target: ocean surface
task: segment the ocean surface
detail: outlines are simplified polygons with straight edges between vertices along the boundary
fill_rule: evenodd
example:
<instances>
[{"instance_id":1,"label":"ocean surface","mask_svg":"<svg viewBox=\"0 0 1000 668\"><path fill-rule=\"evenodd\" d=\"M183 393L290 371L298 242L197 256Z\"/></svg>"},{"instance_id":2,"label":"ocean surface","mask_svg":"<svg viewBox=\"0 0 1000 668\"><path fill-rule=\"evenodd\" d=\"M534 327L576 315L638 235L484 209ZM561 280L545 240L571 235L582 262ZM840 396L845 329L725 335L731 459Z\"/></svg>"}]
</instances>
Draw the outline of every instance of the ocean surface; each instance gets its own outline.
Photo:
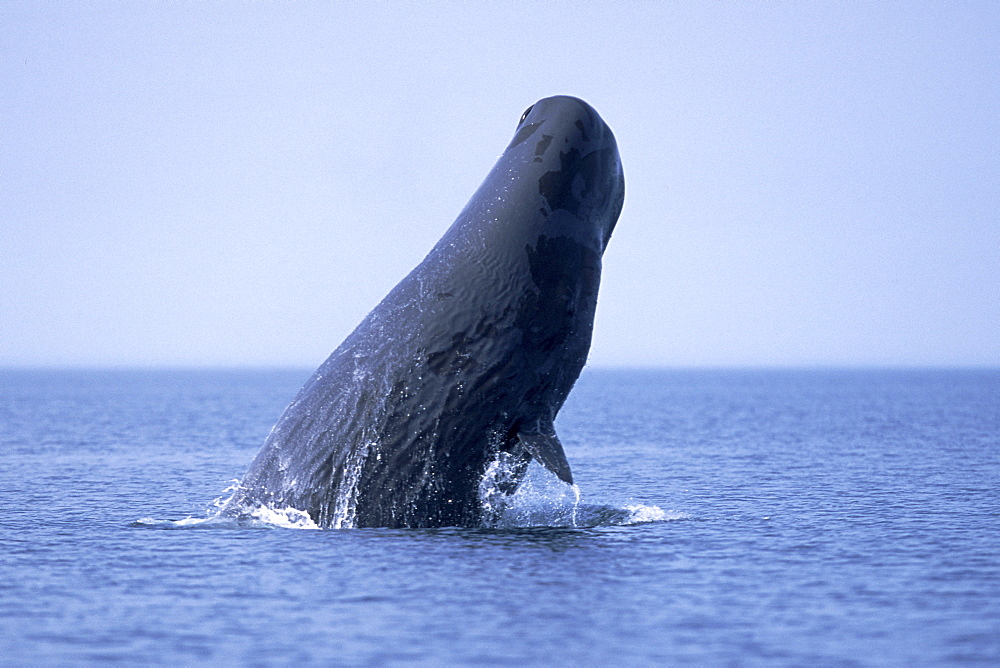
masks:
<instances>
[{"instance_id":1,"label":"ocean surface","mask_svg":"<svg viewBox=\"0 0 1000 668\"><path fill-rule=\"evenodd\" d=\"M0 664L476 664L637 665L1000 665L1000 370L585 371L556 422L581 496L534 464L527 482L500 520L480 529L394 530L310 530L308 519L279 511L242 524L211 519L217 502L240 475L311 370L34 371L0 371Z\"/></svg>"}]
</instances>

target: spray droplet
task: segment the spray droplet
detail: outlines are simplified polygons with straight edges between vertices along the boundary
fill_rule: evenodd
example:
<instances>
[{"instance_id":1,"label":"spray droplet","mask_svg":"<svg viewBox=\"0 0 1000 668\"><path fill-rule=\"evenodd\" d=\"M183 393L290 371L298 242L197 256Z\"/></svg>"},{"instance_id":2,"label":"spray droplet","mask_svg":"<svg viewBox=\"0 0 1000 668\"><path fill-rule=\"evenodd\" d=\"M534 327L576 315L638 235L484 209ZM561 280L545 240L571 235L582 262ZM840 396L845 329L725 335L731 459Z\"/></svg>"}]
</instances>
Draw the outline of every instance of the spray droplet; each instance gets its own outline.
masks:
<instances>
[{"instance_id":1,"label":"spray droplet","mask_svg":"<svg viewBox=\"0 0 1000 668\"><path fill-rule=\"evenodd\" d=\"M581 499L581 494L580 489L578 485L574 483L571 486L575 496L575 500L573 506L571 518L572 525L575 529L577 526L577 510L579 506Z\"/></svg>"}]
</instances>

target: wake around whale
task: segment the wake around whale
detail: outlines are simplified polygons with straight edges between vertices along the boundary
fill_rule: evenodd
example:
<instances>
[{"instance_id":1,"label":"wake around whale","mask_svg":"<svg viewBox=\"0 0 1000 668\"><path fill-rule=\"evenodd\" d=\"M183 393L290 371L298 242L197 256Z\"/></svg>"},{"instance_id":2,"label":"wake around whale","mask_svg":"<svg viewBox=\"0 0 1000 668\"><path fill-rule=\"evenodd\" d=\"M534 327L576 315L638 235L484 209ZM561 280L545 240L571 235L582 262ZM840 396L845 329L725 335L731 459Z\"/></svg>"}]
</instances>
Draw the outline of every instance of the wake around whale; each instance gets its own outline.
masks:
<instances>
[{"instance_id":1,"label":"wake around whale","mask_svg":"<svg viewBox=\"0 0 1000 668\"><path fill-rule=\"evenodd\" d=\"M590 345L603 253L624 204L624 178L615 138L593 107L575 97L557 96L541 100L524 112L511 142L465 208L424 260L383 299L310 378L278 420L223 513L235 517L265 507L299 509L322 528L480 526L484 511L482 483L488 472L500 494L515 492L532 458L570 485L573 475L552 423L584 366Z\"/></svg>"}]
</instances>

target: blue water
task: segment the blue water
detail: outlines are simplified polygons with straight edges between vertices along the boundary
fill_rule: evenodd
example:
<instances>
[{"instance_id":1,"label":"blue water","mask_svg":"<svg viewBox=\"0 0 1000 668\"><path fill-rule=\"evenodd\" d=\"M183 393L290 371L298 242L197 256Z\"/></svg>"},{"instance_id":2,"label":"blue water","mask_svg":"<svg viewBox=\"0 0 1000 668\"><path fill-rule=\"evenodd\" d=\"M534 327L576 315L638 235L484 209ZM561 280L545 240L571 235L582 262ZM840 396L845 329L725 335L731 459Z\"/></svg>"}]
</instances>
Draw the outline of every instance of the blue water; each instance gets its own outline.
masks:
<instances>
[{"instance_id":1,"label":"blue water","mask_svg":"<svg viewBox=\"0 0 1000 668\"><path fill-rule=\"evenodd\" d=\"M206 521L212 501L240 474L309 371L8 371L0 373L0 663L7 665L87 663L402 663L802 665L1000 664L1000 371L586 371L557 422L582 498L537 467L504 521L494 528L423 530L305 530L283 527L280 518L246 524Z\"/></svg>"}]
</instances>

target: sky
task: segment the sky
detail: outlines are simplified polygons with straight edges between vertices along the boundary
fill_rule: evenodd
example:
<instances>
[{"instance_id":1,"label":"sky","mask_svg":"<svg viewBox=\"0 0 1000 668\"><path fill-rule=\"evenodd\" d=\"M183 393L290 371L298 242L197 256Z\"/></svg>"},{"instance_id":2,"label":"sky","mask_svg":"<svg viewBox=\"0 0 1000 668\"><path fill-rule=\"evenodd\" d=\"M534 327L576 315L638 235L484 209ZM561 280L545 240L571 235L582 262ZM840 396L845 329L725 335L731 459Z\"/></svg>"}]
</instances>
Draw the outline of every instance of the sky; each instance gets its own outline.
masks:
<instances>
[{"instance_id":1,"label":"sky","mask_svg":"<svg viewBox=\"0 0 1000 668\"><path fill-rule=\"evenodd\" d=\"M606 252L590 366L999 366L1000 354L1000 2L556 2L408 3L286 2L0 2L0 366L317 366L428 250L453 221L510 140L522 111L539 98L565 93L587 99L616 133L626 177L626 205Z\"/></svg>"}]
</instances>

